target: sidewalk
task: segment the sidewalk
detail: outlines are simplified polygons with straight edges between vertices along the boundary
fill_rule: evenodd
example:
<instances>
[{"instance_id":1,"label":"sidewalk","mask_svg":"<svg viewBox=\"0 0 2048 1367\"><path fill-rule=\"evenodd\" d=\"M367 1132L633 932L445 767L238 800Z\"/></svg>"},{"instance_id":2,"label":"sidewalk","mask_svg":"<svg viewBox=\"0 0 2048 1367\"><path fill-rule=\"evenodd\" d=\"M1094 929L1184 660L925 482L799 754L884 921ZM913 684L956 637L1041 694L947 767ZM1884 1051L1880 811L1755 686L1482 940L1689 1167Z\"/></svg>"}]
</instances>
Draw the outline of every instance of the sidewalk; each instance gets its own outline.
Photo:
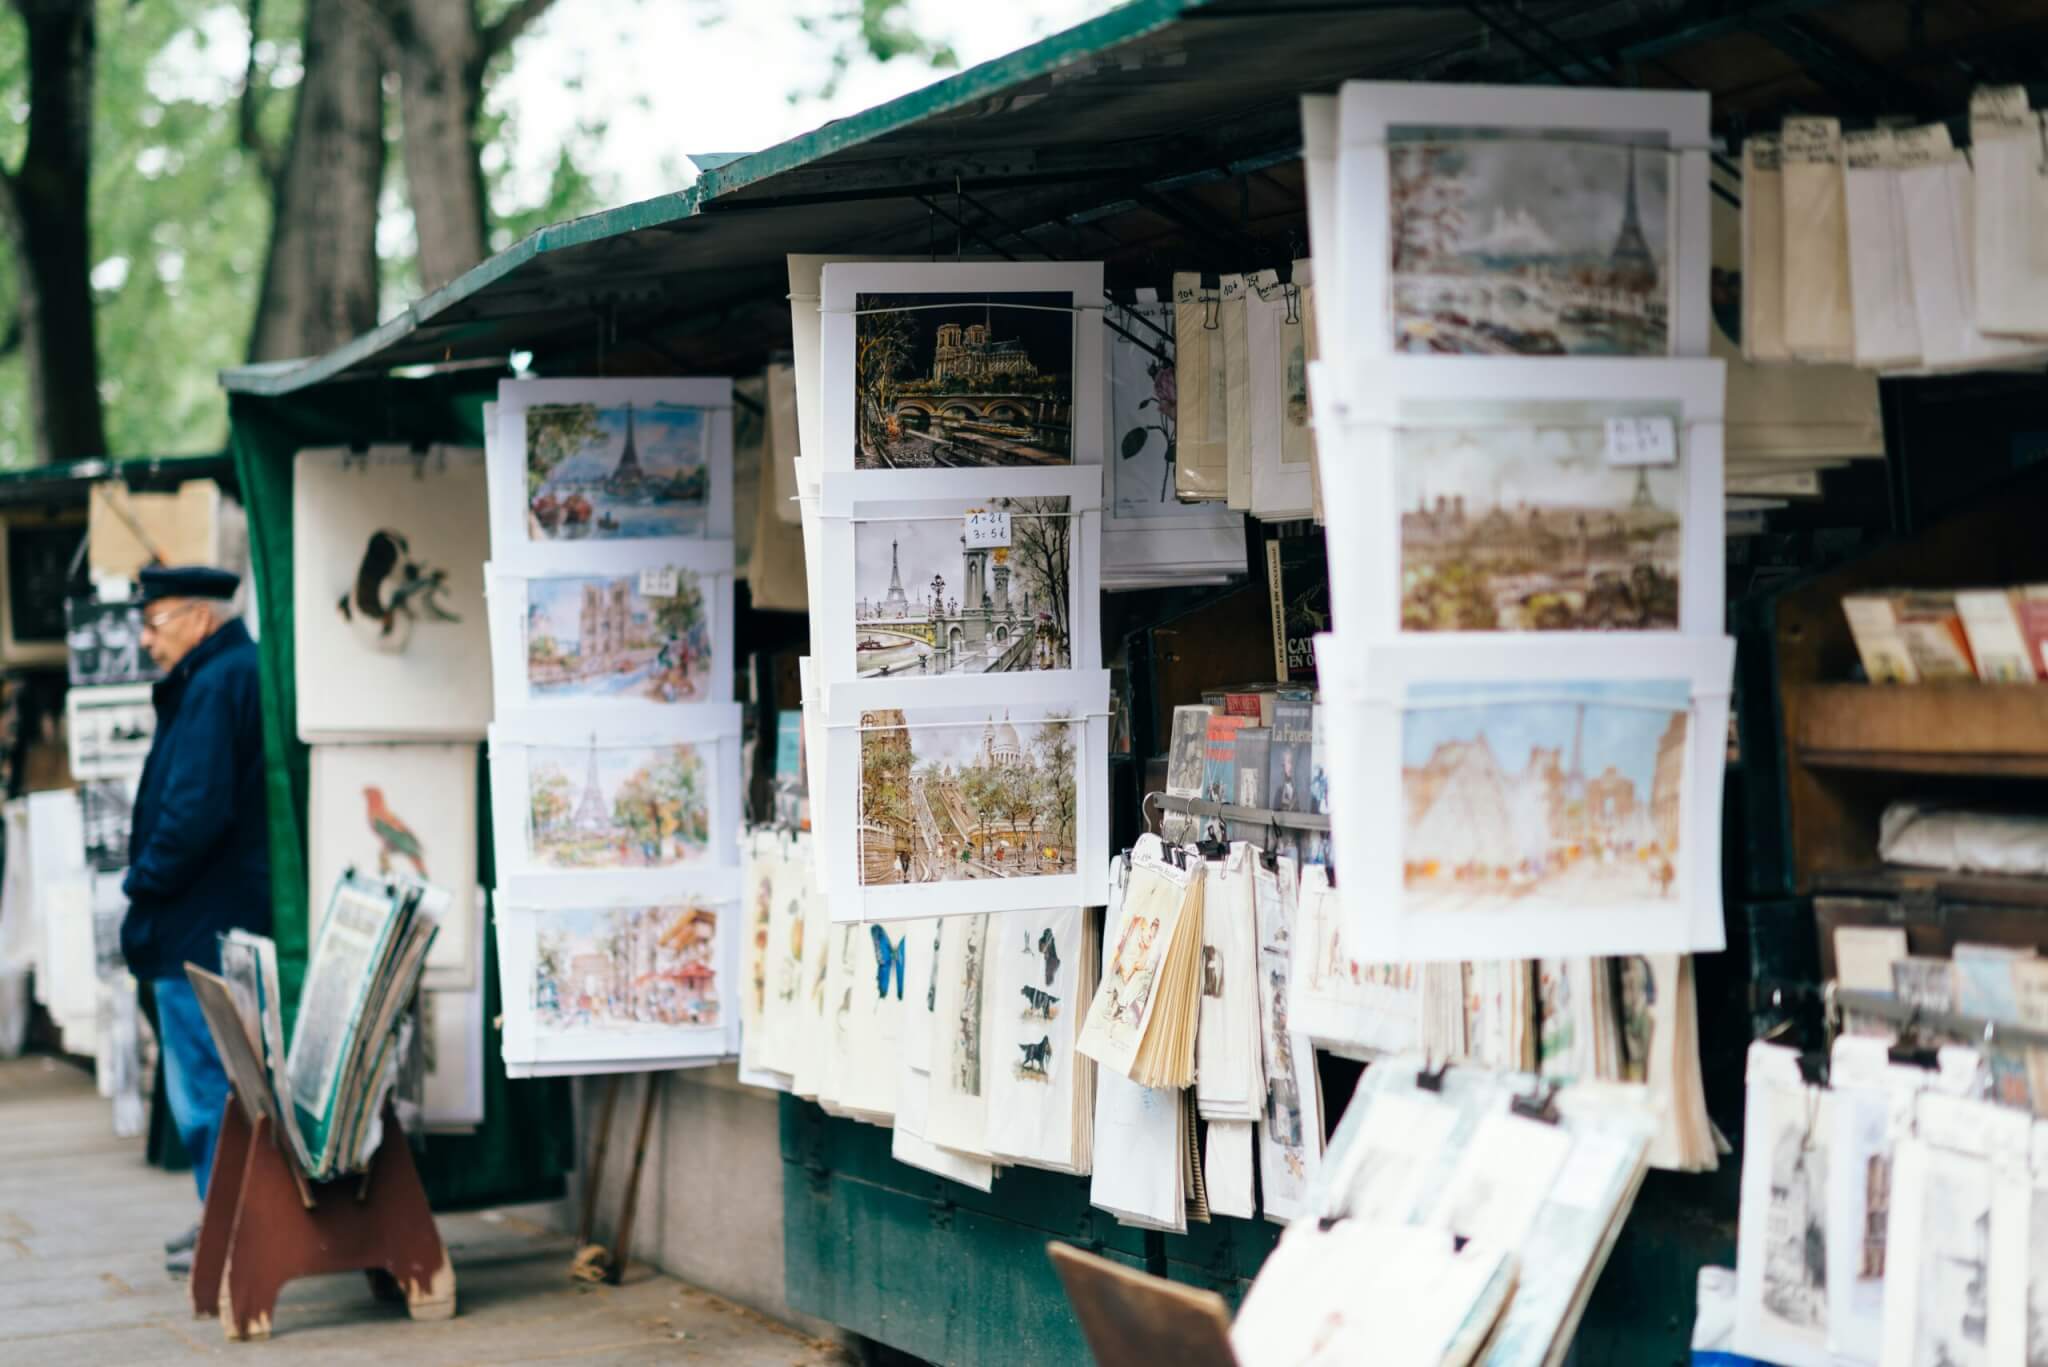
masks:
<instances>
[{"instance_id":1,"label":"sidewalk","mask_svg":"<svg viewBox=\"0 0 2048 1367\"><path fill-rule=\"evenodd\" d=\"M108 1111L85 1072L51 1059L0 1061L0 1361L64 1364L156 1364L234 1357L250 1362L490 1364L571 1360L581 1363L697 1362L726 1367L825 1367L845 1361L840 1353L737 1306L636 1265L622 1288L576 1286L566 1276L572 1241L508 1212L447 1216L439 1221L458 1279L458 1315L450 1322L417 1324L372 1297L360 1273L292 1283L280 1300L272 1341L228 1344L215 1320L193 1318L183 1281L172 1281L163 1270L162 1240L197 1218L189 1174L167 1174L144 1166L141 1141L113 1138Z\"/></svg>"}]
</instances>

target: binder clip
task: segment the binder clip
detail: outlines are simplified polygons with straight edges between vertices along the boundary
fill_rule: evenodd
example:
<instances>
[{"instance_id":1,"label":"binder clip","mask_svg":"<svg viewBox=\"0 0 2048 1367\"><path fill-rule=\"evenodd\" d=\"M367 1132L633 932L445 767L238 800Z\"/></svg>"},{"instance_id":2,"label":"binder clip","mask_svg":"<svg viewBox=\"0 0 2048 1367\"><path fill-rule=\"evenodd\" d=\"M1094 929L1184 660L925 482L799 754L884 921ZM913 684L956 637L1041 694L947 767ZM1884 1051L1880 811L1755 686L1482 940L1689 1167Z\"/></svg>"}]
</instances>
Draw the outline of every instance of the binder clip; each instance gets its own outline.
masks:
<instances>
[{"instance_id":1,"label":"binder clip","mask_svg":"<svg viewBox=\"0 0 2048 1367\"><path fill-rule=\"evenodd\" d=\"M1921 1010L1915 1005L1894 1042L1887 1050L1888 1059L1892 1063L1932 1070L1938 1067L1938 1052L1920 1034Z\"/></svg>"},{"instance_id":2,"label":"binder clip","mask_svg":"<svg viewBox=\"0 0 2048 1367\"><path fill-rule=\"evenodd\" d=\"M1829 1079L1829 1062L1827 1056L1822 1053L1801 1052L1797 1057L1797 1063L1803 1083L1810 1087L1827 1087Z\"/></svg>"},{"instance_id":3,"label":"binder clip","mask_svg":"<svg viewBox=\"0 0 2048 1367\"><path fill-rule=\"evenodd\" d=\"M1555 1083L1541 1083L1533 1093L1514 1095L1510 1101L1511 1114L1549 1125L1560 1124L1560 1117L1555 1107L1555 1101L1559 1090Z\"/></svg>"},{"instance_id":4,"label":"binder clip","mask_svg":"<svg viewBox=\"0 0 2048 1367\"><path fill-rule=\"evenodd\" d=\"M1416 1076L1416 1087L1420 1090L1438 1094L1442 1092L1444 1079L1450 1065L1447 1059L1432 1070L1426 1061Z\"/></svg>"}]
</instances>

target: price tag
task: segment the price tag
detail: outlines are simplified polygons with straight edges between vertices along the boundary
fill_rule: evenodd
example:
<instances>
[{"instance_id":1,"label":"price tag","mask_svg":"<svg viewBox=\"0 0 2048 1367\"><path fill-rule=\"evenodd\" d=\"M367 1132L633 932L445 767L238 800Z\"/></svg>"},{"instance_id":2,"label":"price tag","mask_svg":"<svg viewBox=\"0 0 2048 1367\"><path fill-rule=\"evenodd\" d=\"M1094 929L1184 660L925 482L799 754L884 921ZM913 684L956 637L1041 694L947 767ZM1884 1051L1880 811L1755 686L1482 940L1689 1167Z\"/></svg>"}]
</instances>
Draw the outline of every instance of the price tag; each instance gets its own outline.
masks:
<instances>
[{"instance_id":1,"label":"price tag","mask_svg":"<svg viewBox=\"0 0 2048 1367\"><path fill-rule=\"evenodd\" d=\"M986 510L971 510L964 519L963 533L966 549L1008 548L1011 543L1011 519L1008 511Z\"/></svg>"},{"instance_id":2,"label":"price tag","mask_svg":"<svg viewBox=\"0 0 2048 1367\"><path fill-rule=\"evenodd\" d=\"M662 598L675 596L678 591L678 570L675 566L647 567L640 572L639 593L642 598Z\"/></svg>"},{"instance_id":3,"label":"price tag","mask_svg":"<svg viewBox=\"0 0 2048 1367\"><path fill-rule=\"evenodd\" d=\"M1618 466L1642 466L1675 464L1678 456L1675 422L1668 416L1611 417L1606 420L1605 450L1608 464Z\"/></svg>"}]
</instances>

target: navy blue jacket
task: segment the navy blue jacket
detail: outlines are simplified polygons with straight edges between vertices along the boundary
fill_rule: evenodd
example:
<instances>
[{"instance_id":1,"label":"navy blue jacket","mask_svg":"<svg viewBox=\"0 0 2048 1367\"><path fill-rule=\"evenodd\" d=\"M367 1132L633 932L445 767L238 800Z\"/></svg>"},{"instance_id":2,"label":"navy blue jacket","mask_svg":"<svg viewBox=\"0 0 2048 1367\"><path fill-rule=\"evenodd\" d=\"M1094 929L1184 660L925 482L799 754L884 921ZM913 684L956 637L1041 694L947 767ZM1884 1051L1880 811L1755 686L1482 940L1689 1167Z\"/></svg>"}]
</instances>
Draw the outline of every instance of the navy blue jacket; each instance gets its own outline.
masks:
<instances>
[{"instance_id":1,"label":"navy blue jacket","mask_svg":"<svg viewBox=\"0 0 2048 1367\"><path fill-rule=\"evenodd\" d=\"M226 623L201 642L153 689L157 727L133 808L130 869L123 885L130 904L120 937L124 956L138 979L180 977L187 960L218 972L218 934L235 927L270 934L271 910L265 782L257 647L239 620Z\"/></svg>"}]
</instances>

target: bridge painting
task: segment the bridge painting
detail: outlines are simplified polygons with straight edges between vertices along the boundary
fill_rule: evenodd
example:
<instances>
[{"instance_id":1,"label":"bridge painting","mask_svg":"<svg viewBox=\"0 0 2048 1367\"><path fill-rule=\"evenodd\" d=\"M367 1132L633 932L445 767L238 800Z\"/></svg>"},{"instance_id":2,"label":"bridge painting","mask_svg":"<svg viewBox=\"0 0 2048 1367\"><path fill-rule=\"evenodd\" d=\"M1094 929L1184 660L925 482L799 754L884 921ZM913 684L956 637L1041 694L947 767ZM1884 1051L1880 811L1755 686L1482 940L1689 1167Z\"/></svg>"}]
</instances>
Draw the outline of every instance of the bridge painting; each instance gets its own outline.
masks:
<instances>
[{"instance_id":1,"label":"bridge painting","mask_svg":"<svg viewBox=\"0 0 2048 1367\"><path fill-rule=\"evenodd\" d=\"M856 322L857 468L1065 464L1071 462L1071 395L1075 316L1067 293L863 294Z\"/></svg>"}]
</instances>

